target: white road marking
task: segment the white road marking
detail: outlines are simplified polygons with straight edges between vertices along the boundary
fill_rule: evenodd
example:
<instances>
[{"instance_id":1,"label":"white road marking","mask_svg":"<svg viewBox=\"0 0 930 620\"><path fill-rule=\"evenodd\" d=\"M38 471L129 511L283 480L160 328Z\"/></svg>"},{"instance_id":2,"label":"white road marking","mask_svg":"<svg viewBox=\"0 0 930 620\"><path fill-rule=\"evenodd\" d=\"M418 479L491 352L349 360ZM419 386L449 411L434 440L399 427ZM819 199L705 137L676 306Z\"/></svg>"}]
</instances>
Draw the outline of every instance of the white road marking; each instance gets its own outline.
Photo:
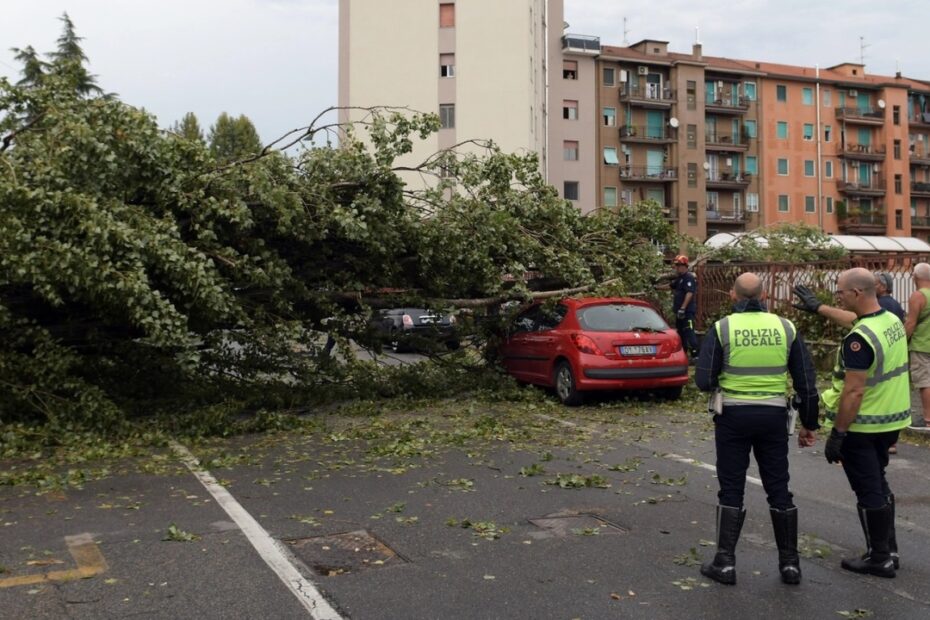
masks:
<instances>
[{"instance_id":1,"label":"white road marking","mask_svg":"<svg viewBox=\"0 0 930 620\"><path fill-rule=\"evenodd\" d=\"M276 541L267 532L208 471L202 468L199 462L186 447L177 442L172 441L170 445L180 459L226 512L244 534L260 556L304 606L314 620L343 620L311 582L303 577Z\"/></svg>"}]
</instances>

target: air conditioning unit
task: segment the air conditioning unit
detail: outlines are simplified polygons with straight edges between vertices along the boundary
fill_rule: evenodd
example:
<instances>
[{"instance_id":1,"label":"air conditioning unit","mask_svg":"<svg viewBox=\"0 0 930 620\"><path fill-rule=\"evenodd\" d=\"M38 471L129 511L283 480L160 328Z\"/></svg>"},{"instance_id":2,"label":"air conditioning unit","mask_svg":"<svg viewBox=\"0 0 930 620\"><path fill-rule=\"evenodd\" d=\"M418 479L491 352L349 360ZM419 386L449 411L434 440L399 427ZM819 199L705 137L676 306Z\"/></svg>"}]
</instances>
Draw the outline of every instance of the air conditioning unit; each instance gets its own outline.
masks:
<instances>
[{"instance_id":1,"label":"air conditioning unit","mask_svg":"<svg viewBox=\"0 0 930 620\"><path fill-rule=\"evenodd\" d=\"M638 65L637 70L638 75L648 75L649 71L649 67L647 66L639 66Z\"/></svg>"},{"instance_id":2,"label":"air conditioning unit","mask_svg":"<svg viewBox=\"0 0 930 620\"><path fill-rule=\"evenodd\" d=\"M853 97L858 97L858 93L857 90L851 89L848 92L848 96Z\"/></svg>"}]
</instances>

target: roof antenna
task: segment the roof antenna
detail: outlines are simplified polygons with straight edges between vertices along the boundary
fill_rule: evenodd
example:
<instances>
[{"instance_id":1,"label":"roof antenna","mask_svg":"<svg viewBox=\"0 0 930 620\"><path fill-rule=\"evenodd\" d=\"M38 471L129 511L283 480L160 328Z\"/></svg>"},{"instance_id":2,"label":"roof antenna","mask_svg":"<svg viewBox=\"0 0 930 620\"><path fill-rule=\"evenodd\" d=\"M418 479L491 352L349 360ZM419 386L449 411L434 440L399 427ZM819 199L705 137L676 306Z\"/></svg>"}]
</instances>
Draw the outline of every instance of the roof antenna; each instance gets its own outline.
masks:
<instances>
[{"instance_id":1,"label":"roof antenna","mask_svg":"<svg viewBox=\"0 0 930 620\"><path fill-rule=\"evenodd\" d=\"M699 26L695 26L695 39L694 43L696 44L700 44L701 43L699 33Z\"/></svg>"},{"instance_id":2,"label":"roof antenna","mask_svg":"<svg viewBox=\"0 0 930 620\"><path fill-rule=\"evenodd\" d=\"M870 47L872 44L866 44L864 36L859 36L860 44L860 64L865 66L865 60L866 56L865 52L866 48Z\"/></svg>"},{"instance_id":3,"label":"roof antenna","mask_svg":"<svg viewBox=\"0 0 930 620\"><path fill-rule=\"evenodd\" d=\"M628 30L627 23L627 18L623 16L623 38L622 45L627 48L629 45L628 35L630 31Z\"/></svg>"}]
</instances>

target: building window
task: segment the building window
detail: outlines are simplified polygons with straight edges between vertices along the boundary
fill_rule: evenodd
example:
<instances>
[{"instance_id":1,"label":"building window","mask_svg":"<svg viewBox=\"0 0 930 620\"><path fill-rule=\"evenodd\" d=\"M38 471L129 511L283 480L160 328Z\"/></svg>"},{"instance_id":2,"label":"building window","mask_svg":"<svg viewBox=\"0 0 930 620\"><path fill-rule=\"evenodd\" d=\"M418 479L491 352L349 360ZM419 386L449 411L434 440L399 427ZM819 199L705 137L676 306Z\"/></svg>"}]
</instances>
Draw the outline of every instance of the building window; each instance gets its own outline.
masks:
<instances>
[{"instance_id":1,"label":"building window","mask_svg":"<svg viewBox=\"0 0 930 620\"><path fill-rule=\"evenodd\" d=\"M751 101L755 101L757 99L756 82L745 82L743 85L743 93L747 100Z\"/></svg>"},{"instance_id":2,"label":"building window","mask_svg":"<svg viewBox=\"0 0 930 620\"><path fill-rule=\"evenodd\" d=\"M807 195L809 196L805 196L805 213L812 213L816 212L815 197Z\"/></svg>"},{"instance_id":3,"label":"building window","mask_svg":"<svg viewBox=\"0 0 930 620\"><path fill-rule=\"evenodd\" d=\"M828 143L831 142L832 138L832 126L828 125L824 125L824 141Z\"/></svg>"},{"instance_id":4,"label":"building window","mask_svg":"<svg viewBox=\"0 0 930 620\"><path fill-rule=\"evenodd\" d=\"M745 172L749 174L756 175L758 174L758 168L757 161L758 161L756 156L747 156L745 162Z\"/></svg>"},{"instance_id":5,"label":"building window","mask_svg":"<svg viewBox=\"0 0 930 620\"><path fill-rule=\"evenodd\" d=\"M778 102L787 102L787 85L776 85L776 97Z\"/></svg>"},{"instance_id":6,"label":"building window","mask_svg":"<svg viewBox=\"0 0 930 620\"><path fill-rule=\"evenodd\" d=\"M611 87L615 85L615 72L614 68L604 67L602 73L603 86Z\"/></svg>"},{"instance_id":7,"label":"building window","mask_svg":"<svg viewBox=\"0 0 930 620\"><path fill-rule=\"evenodd\" d=\"M611 107L604 107L603 110L603 120L604 126L612 127L616 126L616 109Z\"/></svg>"},{"instance_id":8,"label":"building window","mask_svg":"<svg viewBox=\"0 0 930 620\"><path fill-rule=\"evenodd\" d=\"M578 120L578 100L563 100L563 119L572 120Z\"/></svg>"},{"instance_id":9,"label":"building window","mask_svg":"<svg viewBox=\"0 0 930 620\"><path fill-rule=\"evenodd\" d=\"M439 24L440 28L449 28L455 26L455 7L454 3L440 3L439 8Z\"/></svg>"},{"instance_id":10,"label":"building window","mask_svg":"<svg viewBox=\"0 0 930 620\"><path fill-rule=\"evenodd\" d=\"M744 130L747 138L754 139L757 137L757 122L754 120L744 120Z\"/></svg>"},{"instance_id":11,"label":"building window","mask_svg":"<svg viewBox=\"0 0 930 620\"><path fill-rule=\"evenodd\" d=\"M439 107L440 123L440 127L444 129L450 129L455 127L455 104L441 104Z\"/></svg>"},{"instance_id":12,"label":"building window","mask_svg":"<svg viewBox=\"0 0 930 620\"><path fill-rule=\"evenodd\" d=\"M803 139L806 141L812 141L814 133L814 124L804 123L803 126Z\"/></svg>"},{"instance_id":13,"label":"building window","mask_svg":"<svg viewBox=\"0 0 930 620\"><path fill-rule=\"evenodd\" d=\"M893 107L893 124L895 125L899 125L900 123L900 106L896 105L894 106Z\"/></svg>"},{"instance_id":14,"label":"building window","mask_svg":"<svg viewBox=\"0 0 930 620\"><path fill-rule=\"evenodd\" d=\"M815 164L814 160L804 160L804 176L809 177L813 177L815 173Z\"/></svg>"},{"instance_id":15,"label":"building window","mask_svg":"<svg viewBox=\"0 0 930 620\"><path fill-rule=\"evenodd\" d=\"M832 107L832 93L830 89L825 88L822 92L823 102L823 107Z\"/></svg>"},{"instance_id":16,"label":"building window","mask_svg":"<svg viewBox=\"0 0 930 620\"><path fill-rule=\"evenodd\" d=\"M617 187L605 187L604 189L603 202L604 207L617 207Z\"/></svg>"},{"instance_id":17,"label":"building window","mask_svg":"<svg viewBox=\"0 0 930 620\"><path fill-rule=\"evenodd\" d=\"M825 178L833 178L833 161L827 160L824 164L824 174Z\"/></svg>"},{"instance_id":18,"label":"building window","mask_svg":"<svg viewBox=\"0 0 930 620\"><path fill-rule=\"evenodd\" d=\"M563 63L563 79L572 80L578 80L578 65L577 61L565 60Z\"/></svg>"},{"instance_id":19,"label":"building window","mask_svg":"<svg viewBox=\"0 0 930 620\"><path fill-rule=\"evenodd\" d=\"M894 190L896 194L902 194L902 174L894 174Z\"/></svg>"},{"instance_id":20,"label":"building window","mask_svg":"<svg viewBox=\"0 0 930 620\"><path fill-rule=\"evenodd\" d=\"M565 181L563 187L563 196L566 200L577 201L579 194L579 183L576 181Z\"/></svg>"},{"instance_id":21,"label":"building window","mask_svg":"<svg viewBox=\"0 0 930 620\"><path fill-rule=\"evenodd\" d=\"M778 121L776 124L776 137L779 139L788 139L788 123L785 121Z\"/></svg>"},{"instance_id":22,"label":"building window","mask_svg":"<svg viewBox=\"0 0 930 620\"><path fill-rule=\"evenodd\" d=\"M696 81L692 80L688 80L686 83L686 92L687 96L686 100L687 104L687 109L692 110L696 110Z\"/></svg>"},{"instance_id":23,"label":"building window","mask_svg":"<svg viewBox=\"0 0 930 620\"><path fill-rule=\"evenodd\" d=\"M697 133L697 124L687 124L687 149L697 149L697 141L696 137Z\"/></svg>"},{"instance_id":24,"label":"building window","mask_svg":"<svg viewBox=\"0 0 930 620\"><path fill-rule=\"evenodd\" d=\"M777 175L785 176L789 174L789 168L788 159L784 158L779 158L777 161Z\"/></svg>"},{"instance_id":25,"label":"building window","mask_svg":"<svg viewBox=\"0 0 930 620\"><path fill-rule=\"evenodd\" d=\"M687 183L688 187L697 187L697 163L687 163Z\"/></svg>"},{"instance_id":26,"label":"building window","mask_svg":"<svg viewBox=\"0 0 930 620\"><path fill-rule=\"evenodd\" d=\"M828 213L833 213L833 198L831 197L826 197L825 201L826 211Z\"/></svg>"},{"instance_id":27,"label":"building window","mask_svg":"<svg viewBox=\"0 0 930 620\"><path fill-rule=\"evenodd\" d=\"M697 223L697 215L698 205L697 201L687 201L688 219L688 223L693 225Z\"/></svg>"},{"instance_id":28,"label":"building window","mask_svg":"<svg viewBox=\"0 0 930 620\"><path fill-rule=\"evenodd\" d=\"M790 207L789 196L781 193L778 197L778 212L789 212Z\"/></svg>"},{"instance_id":29,"label":"building window","mask_svg":"<svg viewBox=\"0 0 930 620\"><path fill-rule=\"evenodd\" d=\"M802 105L812 106L814 102L813 101L813 89L809 87L802 87Z\"/></svg>"},{"instance_id":30,"label":"building window","mask_svg":"<svg viewBox=\"0 0 930 620\"><path fill-rule=\"evenodd\" d=\"M619 165L618 157L617 153L617 149L613 147L605 147L603 151L603 155L604 163L608 165L615 166Z\"/></svg>"},{"instance_id":31,"label":"building window","mask_svg":"<svg viewBox=\"0 0 930 620\"><path fill-rule=\"evenodd\" d=\"M455 58L454 54L440 54L440 77L447 78L455 77Z\"/></svg>"},{"instance_id":32,"label":"building window","mask_svg":"<svg viewBox=\"0 0 930 620\"><path fill-rule=\"evenodd\" d=\"M758 193L747 193L746 206L746 212L759 212L759 197Z\"/></svg>"},{"instance_id":33,"label":"building window","mask_svg":"<svg viewBox=\"0 0 930 620\"><path fill-rule=\"evenodd\" d=\"M707 211L715 212L718 211L719 199L719 193L715 191L707 191L706 194Z\"/></svg>"},{"instance_id":34,"label":"building window","mask_svg":"<svg viewBox=\"0 0 930 620\"><path fill-rule=\"evenodd\" d=\"M895 211L895 220L896 228L899 230L903 229L903 210L899 209Z\"/></svg>"},{"instance_id":35,"label":"building window","mask_svg":"<svg viewBox=\"0 0 930 620\"><path fill-rule=\"evenodd\" d=\"M579 143L576 141L563 141L563 159L566 161L578 161L579 157Z\"/></svg>"},{"instance_id":36,"label":"building window","mask_svg":"<svg viewBox=\"0 0 930 620\"><path fill-rule=\"evenodd\" d=\"M901 159L901 142L898 138L893 141L893 157L896 161Z\"/></svg>"},{"instance_id":37,"label":"building window","mask_svg":"<svg viewBox=\"0 0 930 620\"><path fill-rule=\"evenodd\" d=\"M632 206L634 202L633 190L626 189L622 190L620 195L621 199L621 204L629 206Z\"/></svg>"}]
</instances>

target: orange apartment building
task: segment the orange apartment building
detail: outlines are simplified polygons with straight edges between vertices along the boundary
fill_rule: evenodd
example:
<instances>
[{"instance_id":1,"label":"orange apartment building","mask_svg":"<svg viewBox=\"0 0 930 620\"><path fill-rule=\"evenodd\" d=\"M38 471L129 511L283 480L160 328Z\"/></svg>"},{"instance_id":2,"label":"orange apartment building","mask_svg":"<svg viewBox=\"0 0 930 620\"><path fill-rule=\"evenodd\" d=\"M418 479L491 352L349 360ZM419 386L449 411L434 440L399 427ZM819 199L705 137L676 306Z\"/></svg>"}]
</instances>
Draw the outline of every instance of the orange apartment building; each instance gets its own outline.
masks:
<instances>
[{"instance_id":1,"label":"orange apartment building","mask_svg":"<svg viewBox=\"0 0 930 620\"><path fill-rule=\"evenodd\" d=\"M599 206L611 207L649 199L659 202L680 232L702 239L719 232L741 231L782 221L809 223L829 233L913 236L927 240L930 233L930 84L906 78L867 75L864 66L850 63L824 69L704 56L698 43L689 55L669 52L667 41L645 40L628 47L603 46L597 59L599 126L595 148L600 163L597 174Z\"/></svg>"}]
</instances>

